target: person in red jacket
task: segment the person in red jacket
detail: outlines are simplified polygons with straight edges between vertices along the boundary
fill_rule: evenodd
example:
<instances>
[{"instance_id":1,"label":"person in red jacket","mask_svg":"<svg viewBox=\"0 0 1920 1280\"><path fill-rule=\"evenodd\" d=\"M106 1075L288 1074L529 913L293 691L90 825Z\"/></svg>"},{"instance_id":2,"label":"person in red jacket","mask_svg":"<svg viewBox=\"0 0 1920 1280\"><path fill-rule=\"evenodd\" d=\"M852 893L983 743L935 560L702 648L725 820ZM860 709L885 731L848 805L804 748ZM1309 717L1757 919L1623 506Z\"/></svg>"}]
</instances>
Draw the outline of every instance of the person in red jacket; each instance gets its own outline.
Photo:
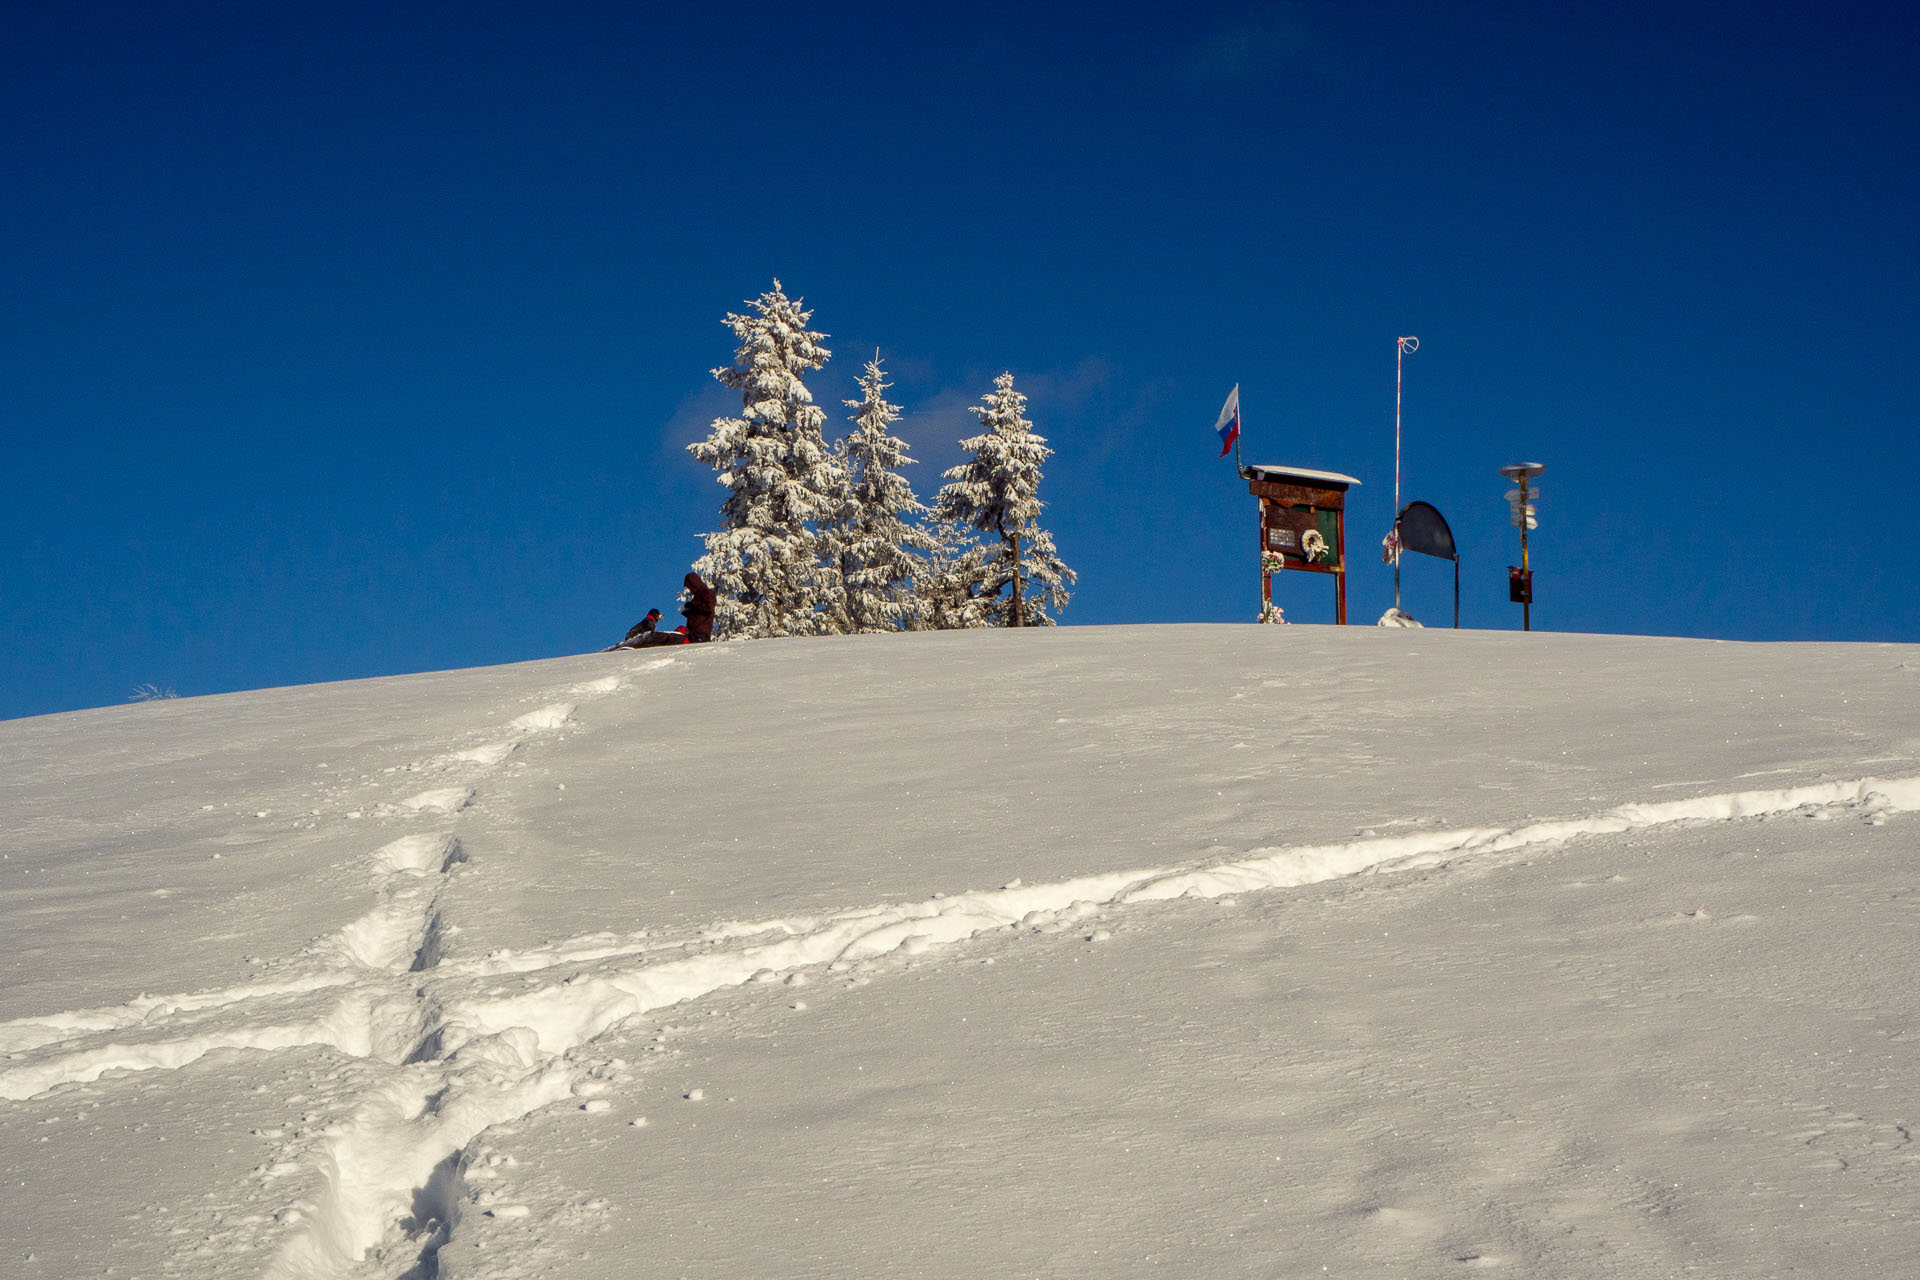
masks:
<instances>
[{"instance_id":1,"label":"person in red jacket","mask_svg":"<svg viewBox=\"0 0 1920 1280\"><path fill-rule=\"evenodd\" d=\"M712 639L716 598L715 590L704 581L696 571L685 574L684 585L690 597L680 610L686 618L685 630L688 643L706 642Z\"/></svg>"}]
</instances>

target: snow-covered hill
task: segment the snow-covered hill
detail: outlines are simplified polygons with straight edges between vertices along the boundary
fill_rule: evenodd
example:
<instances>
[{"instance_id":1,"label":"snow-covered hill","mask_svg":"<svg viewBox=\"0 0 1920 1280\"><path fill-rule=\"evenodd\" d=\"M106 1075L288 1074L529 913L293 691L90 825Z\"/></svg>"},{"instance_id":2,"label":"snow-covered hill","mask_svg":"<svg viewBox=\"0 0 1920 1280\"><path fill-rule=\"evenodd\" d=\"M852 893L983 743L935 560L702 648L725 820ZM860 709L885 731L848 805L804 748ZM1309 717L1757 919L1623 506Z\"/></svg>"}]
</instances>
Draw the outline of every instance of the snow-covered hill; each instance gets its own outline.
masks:
<instances>
[{"instance_id":1,"label":"snow-covered hill","mask_svg":"<svg viewBox=\"0 0 1920 1280\"><path fill-rule=\"evenodd\" d=\"M717 645L168 702L0 723L0 1169L0 1274L238 1277L1437 1275L1482 1268L1529 1276L1887 1276L1911 1265L1920 1188L1920 890L1920 649L1361 629L1173 627L954 633Z\"/></svg>"}]
</instances>

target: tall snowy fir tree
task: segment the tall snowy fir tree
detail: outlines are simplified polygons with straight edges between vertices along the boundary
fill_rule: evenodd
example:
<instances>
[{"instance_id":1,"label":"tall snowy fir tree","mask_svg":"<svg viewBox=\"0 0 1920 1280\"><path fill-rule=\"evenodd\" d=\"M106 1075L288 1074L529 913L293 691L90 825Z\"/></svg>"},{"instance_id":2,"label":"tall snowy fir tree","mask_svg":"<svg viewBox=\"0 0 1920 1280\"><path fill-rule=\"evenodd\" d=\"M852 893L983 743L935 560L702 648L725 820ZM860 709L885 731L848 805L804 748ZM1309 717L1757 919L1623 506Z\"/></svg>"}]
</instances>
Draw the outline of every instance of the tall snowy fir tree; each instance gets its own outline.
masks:
<instances>
[{"instance_id":1,"label":"tall snowy fir tree","mask_svg":"<svg viewBox=\"0 0 1920 1280\"><path fill-rule=\"evenodd\" d=\"M715 638L814 635L833 629L845 610L840 575L828 559L822 528L842 517L847 485L841 466L822 436L825 413L815 405L801 375L822 368L831 353L819 344L827 335L806 328L812 313L785 295L777 278L771 290L751 302L752 314L728 314L725 321L739 340L733 365L711 371L718 382L742 394L742 415L715 419L705 440L688 446L689 452L714 468L729 492L720 509L722 528L705 536L706 552L693 566L716 590Z\"/></svg>"},{"instance_id":2,"label":"tall snowy fir tree","mask_svg":"<svg viewBox=\"0 0 1920 1280\"><path fill-rule=\"evenodd\" d=\"M928 512L897 469L911 462L906 442L888 433L902 411L884 398L887 384L877 354L858 381L864 397L844 403L855 409L853 431L836 446L849 489L842 519L829 529L843 578L846 628L855 632L912 629L919 627L924 613L915 585L937 545L935 537L916 523Z\"/></svg>"},{"instance_id":3,"label":"tall snowy fir tree","mask_svg":"<svg viewBox=\"0 0 1920 1280\"><path fill-rule=\"evenodd\" d=\"M1043 463L1052 453L1024 415L1026 395L1015 391L1011 372L1000 375L981 406L971 407L986 430L960 444L974 455L971 460L944 473L946 481L934 504L934 517L988 535L982 557L961 557L976 574L970 594L984 599L989 624L1005 626L1054 625L1048 609L1064 609L1070 599L1066 589L1077 577L1058 557L1051 535L1036 524L1043 505L1036 496Z\"/></svg>"}]
</instances>

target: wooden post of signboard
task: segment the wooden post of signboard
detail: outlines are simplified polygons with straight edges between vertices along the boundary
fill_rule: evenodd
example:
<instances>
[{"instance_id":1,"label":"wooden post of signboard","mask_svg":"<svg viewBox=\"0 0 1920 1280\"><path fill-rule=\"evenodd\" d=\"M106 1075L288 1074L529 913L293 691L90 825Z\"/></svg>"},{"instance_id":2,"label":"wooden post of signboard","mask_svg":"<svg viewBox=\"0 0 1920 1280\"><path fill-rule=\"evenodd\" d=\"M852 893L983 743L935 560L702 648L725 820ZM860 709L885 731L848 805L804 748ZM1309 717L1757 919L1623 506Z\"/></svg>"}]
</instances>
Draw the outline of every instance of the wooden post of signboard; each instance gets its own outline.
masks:
<instances>
[{"instance_id":1,"label":"wooden post of signboard","mask_svg":"<svg viewBox=\"0 0 1920 1280\"><path fill-rule=\"evenodd\" d=\"M1266 621L1272 602L1272 585L1271 574L1264 568L1264 557L1267 541L1267 533L1264 515L1265 505L1264 500L1261 505L1262 519L1259 527L1260 549L1263 564L1261 577L1262 589L1262 603L1261 620Z\"/></svg>"},{"instance_id":2,"label":"wooden post of signboard","mask_svg":"<svg viewBox=\"0 0 1920 1280\"><path fill-rule=\"evenodd\" d=\"M1281 555L1285 571L1302 571L1332 574L1335 579L1336 625L1346 625L1344 506L1346 489L1361 483L1353 477L1334 472L1267 466L1243 466L1241 475L1249 481L1250 494L1259 499L1261 552ZM1272 602L1272 575L1262 566L1262 605Z\"/></svg>"},{"instance_id":3,"label":"wooden post of signboard","mask_svg":"<svg viewBox=\"0 0 1920 1280\"><path fill-rule=\"evenodd\" d=\"M1336 625L1347 625L1347 584L1345 568L1346 564L1344 549L1344 494L1341 506L1337 513L1335 545L1339 570L1336 576Z\"/></svg>"}]
</instances>

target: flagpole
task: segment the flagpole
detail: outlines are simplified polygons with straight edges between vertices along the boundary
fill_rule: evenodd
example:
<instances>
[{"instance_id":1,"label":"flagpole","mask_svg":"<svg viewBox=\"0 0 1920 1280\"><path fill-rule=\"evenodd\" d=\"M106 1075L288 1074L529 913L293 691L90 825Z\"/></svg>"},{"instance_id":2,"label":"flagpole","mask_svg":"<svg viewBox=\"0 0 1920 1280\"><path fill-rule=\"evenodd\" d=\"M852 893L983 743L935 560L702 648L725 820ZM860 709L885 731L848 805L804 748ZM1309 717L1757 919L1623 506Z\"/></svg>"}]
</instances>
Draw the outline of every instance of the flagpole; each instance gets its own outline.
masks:
<instances>
[{"instance_id":1,"label":"flagpole","mask_svg":"<svg viewBox=\"0 0 1920 1280\"><path fill-rule=\"evenodd\" d=\"M1395 480L1394 505L1396 520L1400 509L1401 489L1401 437L1403 370L1404 355L1419 349L1419 338L1411 336L1397 338L1396 382Z\"/></svg>"},{"instance_id":2,"label":"flagpole","mask_svg":"<svg viewBox=\"0 0 1920 1280\"><path fill-rule=\"evenodd\" d=\"M1396 532L1401 508L1401 458L1403 366L1405 354L1419 349L1419 338L1412 336L1397 337L1396 376L1394 523ZM1397 548L1394 563L1395 589L1395 611L1399 610L1401 606L1399 553Z\"/></svg>"}]
</instances>

